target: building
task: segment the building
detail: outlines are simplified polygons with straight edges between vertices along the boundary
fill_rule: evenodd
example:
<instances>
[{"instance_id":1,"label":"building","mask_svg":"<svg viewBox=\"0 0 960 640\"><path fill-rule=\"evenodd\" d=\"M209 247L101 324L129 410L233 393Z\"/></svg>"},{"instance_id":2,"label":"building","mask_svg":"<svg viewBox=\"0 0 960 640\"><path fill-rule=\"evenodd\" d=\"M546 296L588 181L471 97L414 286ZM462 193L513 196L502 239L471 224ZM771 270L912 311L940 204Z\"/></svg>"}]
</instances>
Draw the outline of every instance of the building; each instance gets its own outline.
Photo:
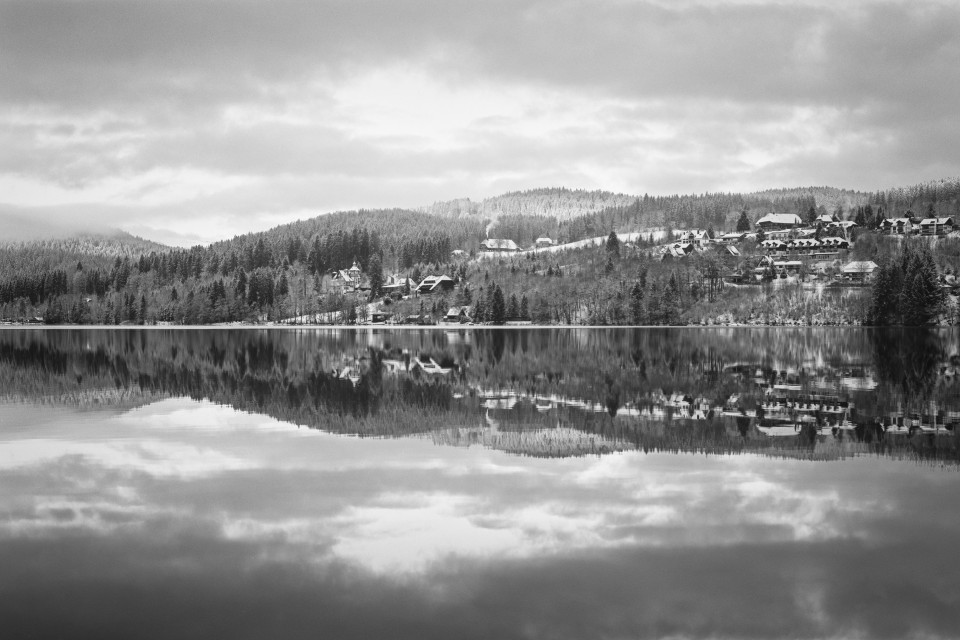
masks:
<instances>
[{"instance_id":1,"label":"building","mask_svg":"<svg viewBox=\"0 0 960 640\"><path fill-rule=\"evenodd\" d=\"M443 318L445 322L454 323L464 323L472 321L471 314L471 310L469 306L454 306L449 309L447 313Z\"/></svg>"},{"instance_id":2,"label":"building","mask_svg":"<svg viewBox=\"0 0 960 640\"><path fill-rule=\"evenodd\" d=\"M339 288L343 293L352 292L364 289L366 281L358 264L354 261L350 269L338 270L333 273L331 280L334 287ZM370 288L367 283L366 288Z\"/></svg>"},{"instance_id":3,"label":"building","mask_svg":"<svg viewBox=\"0 0 960 640\"><path fill-rule=\"evenodd\" d=\"M418 285L410 278L398 274L394 274L387 277L385 283L381 286L381 290L386 294L390 294L397 293L404 294L415 291Z\"/></svg>"},{"instance_id":4,"label":"building","mask_svg":"<svg viewBox=\"0 0 960 640\"><path fill-rule=\"evenodd\" d=\"M733 244L741 242L745 239L746 233L744 232L730 232L732 233L723 234L717 241L727 244Z\"/></svg>"},{"instance_id":5,"label":"building","mask_svg":"<svg viewBox=\"0 0 960 640\"><path fill-rule=\"evenodd\" d=\"M921 220L919 227L921 235L936 236L941 235L945 235L953 231L954 225L952 218L928 218Z\"/></svg>"},{"instance_id":6,"label":"building","mask_svg":"<svg viewBox=\"0 0 960 640\"><path fill-rule=\"evenodd\" d=\"M454 280L448 276L444 275L433 275L425 277L416 288L417 293L421 295L427 295L437 293L449 292L454 289L455 284Z\"/></svg>"},{"instance_id":7,"label":"building","mask_svg":"<svg viewBox=\"0 0 960 640\"><path fill-rule=\"evenodd\" d=\"M872 279L874 272L878 269L878 265L871 261L861 261L857 262L851 262L843 266L841 270L844 277L852 282L858 282L863 283L868 282Z\"/></svg>"},{"instance_id":8,"label":"building","mask_svg":"<svg viewBox=\"0 0 960 640\"><path fill-rule=\"evenodd\" d=\"M901 218L885 219L880 223L880 228L883 233L895 235L908 235L914 232L914 226L912 220L909 218L905 217Z\"/></svg>"},{"instance_id":9,"label":"building","mask_svg":"<svg viewBox=\"0 0 960 640\"><path fill-rule=\"evenodd\" d=\"M487 252L517 252L521 250L512 239L487 239L480 244L481 250Z\"/></svg>"},{"instance_id":10,"label":"building","mask_svg":"<svg viewBox=\"0 0 960 640\"><path fill-rule=\"evenodd\" d=\"M536 239L535 244L536 248L545 248L550 247L555 245L554 241L548 237L540 237Z\"/></svg>"},{"instance_id":11,"label":"building","mask_svg":"<svg viewBox=\"0 0 960 640\"><path fill-rule=\"evenodd\" d=\"M787 230L803 226L803 221L797 214L784 214L768 213L757 221L756 227L765 231L776 230Z\"/></svg>"},{"instance_id":12,"label":"building","mask_svg":"<svg viewBox=\"0 0 960 640\"><path fill-rule=\"evenodd\" d=\"M683 258L695 251L694 243L689 243L676 242L664 248L661 260L666 261Z\"/></svg>"}]
</instances>

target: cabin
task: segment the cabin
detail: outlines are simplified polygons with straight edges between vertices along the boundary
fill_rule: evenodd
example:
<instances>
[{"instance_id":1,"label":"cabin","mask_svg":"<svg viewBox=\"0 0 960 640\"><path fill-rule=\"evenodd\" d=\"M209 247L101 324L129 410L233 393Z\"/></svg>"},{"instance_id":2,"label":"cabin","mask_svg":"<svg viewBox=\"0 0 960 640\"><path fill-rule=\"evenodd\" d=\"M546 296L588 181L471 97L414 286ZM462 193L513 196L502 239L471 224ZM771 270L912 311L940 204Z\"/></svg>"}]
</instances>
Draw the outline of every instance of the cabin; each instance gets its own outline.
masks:
<instances>
[{"instance_id":1,"label":"cabin","mask_svg":"<svg viewBox=\"0 0 960 640\"><path fill-rule=\"evenodd\" d=\"M921 235L928 236L936 236L945 235L953 231L954 225L952 218L947 217L945 218L928 218L921 220L919 227Z\"/></svg>"},{"instance_id":2,"label":"cabin","mask_svg":"<svg viewBox=\"0 0 960 640\"><path fill-rule=\"evenodd\" d=\"M554 241L548 237L538 237L535 242L535 248L546 248L551 247L555 245Z\"/></svg>"},{"instance_id":3,"label":"cabin","mask_svg":"<svg viewBox=\"0 0 960 640\"><path fill-rule=\"evenodd\" d=\"M757 221L756 227L765 231L778 230L787 230L803 226L803 221L797 214L783 214L769 213Z\"/></svg>"},{"instance_id":4,"label":"cabin","mask_svg":"<svg viewBox=\"0 0 960 640\"><path fill-rule=\"evenodd\" d=\"M872 279L874 272L878 269L878 265L872 261L860 261L856 262L851 262L843 266L841 270L844 278L852 282L856 282L863 283L868 282Z\"/></svg>"},{"instance_id":5,"label":"cabin","mask_svg":"<svg viewBox=\"0 0 960 640\"><path fill-rule=\"evenodd\" d=\"M471 321L471 310L469 306L454 306L449 309L443 320L449 323L466 323Z\"/></svg>"},{"instance_id":6,"label":"cabin","mask_svg":"<svg viewBox=\"0 0 960 640\"><path fill-rule=\"evenodd\" d=\"M488 252L517 252L521 250L512 239L487 239L480 243L480 247L481 251Z\"/></svg>"},{"instance_id":7,"label":"cabin","mask_svg":"<svg viewBox=\"0 0 960 640\"><path fill-rule=\"evenodd\" d=\"M375 311L370 314L370 324L385 324L387 319L391 315L387 313L382 311Z\"/></svg>"},{"instance_id":8,"label":"cabin","mask_svg":"<svg viewBox=\"0 0 960 640\"><path fill-rule=\"evenodd\" d=\"M441 293L448 292L454 289L455 283L453 279L445 275L432 275L426 277L416 288L417 293L421 295L428 295L436 293Z\"/></svg>"}]
</instances>

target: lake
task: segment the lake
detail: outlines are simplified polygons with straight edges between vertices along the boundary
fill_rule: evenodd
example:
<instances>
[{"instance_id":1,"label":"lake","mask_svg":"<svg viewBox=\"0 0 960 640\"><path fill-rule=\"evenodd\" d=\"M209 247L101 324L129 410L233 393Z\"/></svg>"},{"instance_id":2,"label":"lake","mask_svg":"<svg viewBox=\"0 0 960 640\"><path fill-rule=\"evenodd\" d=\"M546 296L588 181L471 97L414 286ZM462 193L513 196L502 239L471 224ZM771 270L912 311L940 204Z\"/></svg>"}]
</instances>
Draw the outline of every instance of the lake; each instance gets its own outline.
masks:
<instances>
[{"instance_id":1,"label":"lake","mask_svg":"<svg viewBox=\"0 0 960 640\"><path fill-rule=\"evenodd\" d=\"M450 329L428 330L348 329L0 329L0 627L3 637L176 638L739 638L960 637L960 333L956 330L881 330L854 328Z\"/></svg>"}]
</instances>

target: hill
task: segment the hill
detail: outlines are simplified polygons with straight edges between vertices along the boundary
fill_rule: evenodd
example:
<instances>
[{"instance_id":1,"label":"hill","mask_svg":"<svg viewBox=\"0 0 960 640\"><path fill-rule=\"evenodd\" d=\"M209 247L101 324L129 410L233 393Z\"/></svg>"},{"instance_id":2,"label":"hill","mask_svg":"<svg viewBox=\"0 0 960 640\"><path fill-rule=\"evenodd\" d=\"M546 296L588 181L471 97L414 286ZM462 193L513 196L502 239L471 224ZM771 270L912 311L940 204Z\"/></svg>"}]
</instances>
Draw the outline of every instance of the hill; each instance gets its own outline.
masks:
<instances>
[{"instance_id":1,"label":"hill","mask_svg":"<svg viewBox=\"0 0 960 640\"><path fill-rule=\"evenodd\" d=\"M530 190L512 192L475 202L467 198L435 203L427 207L420 207L421 211L434 215L453 217L473 216L495 220L504 215L548 216L563 220L599 212L607 208L628 206L636 200L636 196L597 190L592 191L562 188L542 188Z\"/></svg>"}]
</instances>

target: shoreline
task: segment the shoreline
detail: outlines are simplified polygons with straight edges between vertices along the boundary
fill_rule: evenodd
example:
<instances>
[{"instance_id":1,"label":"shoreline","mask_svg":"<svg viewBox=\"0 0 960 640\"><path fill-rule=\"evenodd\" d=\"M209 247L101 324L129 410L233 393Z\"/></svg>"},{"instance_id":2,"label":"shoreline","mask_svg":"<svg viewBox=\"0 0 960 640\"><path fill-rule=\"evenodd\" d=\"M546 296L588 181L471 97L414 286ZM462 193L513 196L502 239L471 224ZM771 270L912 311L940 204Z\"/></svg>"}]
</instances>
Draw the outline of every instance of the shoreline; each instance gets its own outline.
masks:
<instances>
[{"instance_id":1,"label":"shoreline","mask_svg":"<svg viewBox=\"0 0 960 640\"><path fill-rule=\"evenodd\" d=\"M286 331L307 330L400 330L492 330L563 329L703 329L767 329L771 328L790 329L887 329L891 328L912 329L950 329L952 325L936 325L918 326L896 325L877 326L853 324L798 325L790 324L724 324L702 325L591 325L557 324L491 325L462 325L458 324L414 325L399 324L395 325L377 324L354 325L340 324L307 325L273 324L236 324L198 325L176 324L150 325L52 325L24 323L0 325L0 330L14 331L27 329L60 330L278 330Z\"/></svg>"}]
</instances>

